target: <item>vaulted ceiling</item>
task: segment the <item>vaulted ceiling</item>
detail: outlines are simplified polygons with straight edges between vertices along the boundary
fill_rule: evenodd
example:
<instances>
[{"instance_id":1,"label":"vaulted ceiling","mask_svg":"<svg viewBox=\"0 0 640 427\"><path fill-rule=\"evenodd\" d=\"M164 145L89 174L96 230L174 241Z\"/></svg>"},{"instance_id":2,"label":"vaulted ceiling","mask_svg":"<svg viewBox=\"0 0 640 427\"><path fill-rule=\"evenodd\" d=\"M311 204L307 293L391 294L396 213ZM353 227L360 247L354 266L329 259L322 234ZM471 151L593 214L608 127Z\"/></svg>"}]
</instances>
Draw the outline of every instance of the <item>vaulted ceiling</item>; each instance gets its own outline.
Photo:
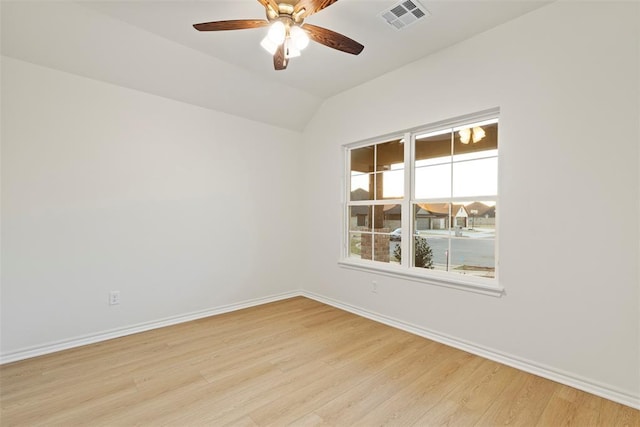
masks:
<instances>
[{"instance_id":1,"label":"vaulted ceiling","mask_svg":"<svg viewBox=\"0 0 640 427\"><path fill-rule=\"evenodd\" d=\"M1 1L1 38L3 55L83 76L298 131L302 130L325 99L508 21L544 5L550 1L502 0L438 1L418 0L430 15L401 30L390 27L379 14L399 2L392 0L341 0L307 19L308 23L334 30L362 43L366 48L359 56L349 55L312 42L299 58L292 59L286 71L274 71L271 57L259 46L267 28L203 33L193 29L192 24L209 21L239 19L264 19L264 9L257 0L203 1L130 0L126 1Z\"/></svg>"}]
</instances>

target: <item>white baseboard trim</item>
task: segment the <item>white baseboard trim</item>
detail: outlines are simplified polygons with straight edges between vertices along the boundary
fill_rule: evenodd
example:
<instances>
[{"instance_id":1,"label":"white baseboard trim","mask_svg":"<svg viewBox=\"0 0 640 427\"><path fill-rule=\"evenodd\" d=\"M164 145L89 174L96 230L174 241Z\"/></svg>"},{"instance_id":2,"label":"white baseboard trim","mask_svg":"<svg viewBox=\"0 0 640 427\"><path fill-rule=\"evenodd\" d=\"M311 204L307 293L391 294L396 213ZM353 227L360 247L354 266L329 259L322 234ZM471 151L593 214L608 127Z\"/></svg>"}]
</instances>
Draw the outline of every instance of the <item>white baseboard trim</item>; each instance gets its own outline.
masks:
<instances>
[{"instance_id":1,"label":"white baseboard trim","mask_svg":"<svg viewBox=\"0 0 640 427\"><path fill-rule=\"evenodd\" d=\"M506 354L468 342L387 316L345 303L308 291L293 291L222 306L130 326L48 343L11 352L0 354L0 364L4 364L125 336L146 331L239 310L286 299L299 296L303 296L407 332L495 361L550 380L558 382L633 408L640 409L640 396L636 396L570 373Z\"/></svg>"},{"instance_id":2,"label":"white baseboard trim","mask_svg":"<svg viewBox=\"0 0 640 427\"><path fill-rule=\"evenodd\" d=\"M0 364L4 364L78 347L142 332L191 321L247 308L294 297L302 295L299 290L285 293L254 299L189 313L124 327L53 342L26 348L6 353L0 354Z\"/></svg>"},{"instance_id":3,"label":"white baseboard trim","mask_svg":"<svg viewBox=\"0 0 640 427\"><path fill-rule=\"evenodd\" d=\"M506 354L469 342L396 319L348 304L308 291L302 291L300 295L314 300L358 315L419 336L456 348L553 381L581 390L636 409L640 409L640 397L576 375L514 356Z\"/></svg>"}]
</instances>

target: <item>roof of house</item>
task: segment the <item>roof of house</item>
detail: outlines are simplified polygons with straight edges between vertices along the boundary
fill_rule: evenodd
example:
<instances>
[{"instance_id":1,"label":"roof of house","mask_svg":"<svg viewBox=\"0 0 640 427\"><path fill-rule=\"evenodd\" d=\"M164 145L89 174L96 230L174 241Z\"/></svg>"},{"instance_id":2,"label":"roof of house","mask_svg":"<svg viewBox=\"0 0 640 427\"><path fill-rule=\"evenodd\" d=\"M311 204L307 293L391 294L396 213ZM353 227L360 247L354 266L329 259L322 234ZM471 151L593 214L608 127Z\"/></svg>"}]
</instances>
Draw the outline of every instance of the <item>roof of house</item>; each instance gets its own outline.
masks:
<instances>
[{"instance_id":1,"label":"roof of house","mask_svg":"<svg viewBox=\"0 0 640 427\"><path fill-rule=\"evenodd\" d=\"M417 215L424 216L430 216L443 217L449 215L449 203L421 203L417 205L421 208L417 213ZM461 209L468 213L468 211L463 204L453 204L451 207L451 211L454 216L458 216L457 215Z\"/></svg>"},{"instance_id":2,"label":"roof of house","mask_svg":"<svg viewBox=\"0 0 640 427\"><path fill-rule=\"evenodd\" d=\"M479 216L495 217L495 206L489 206L479 202L474 202L468 205L456 204L451 205L452 216L457 216L461 209L468 216L474 215ZM416 215L421 216L425 216L446 217L449 213L449 203L418 203L419 209ZM369 200L369 192L361 188L359 188L351 192L351 201ZM401 205L396 203L384 205L383 209L386 214L401 214ZM352 214L360 215L369 213L369 206L351 206ZM472 215L472 210L478 211Z\"/></svg>"},{"instance_id":3,"label":"roof of house","mask_svg":"<svg viewBox=\"0 0 640 427\"><path fill-rule=\"evenodd\" d=\"M484 204L480 202L474 202L466 206L466 210L472 215L483 216L495 217L495 206L489 206ZM472 210L478 211L474 215L472 212Z\"/></svg>"},{"instance_id":4,"label":"roof of house","mask_svg":"<svg viewBox=\"0 0 640 427\"><path fill-rule=\"evenodd\" d=\"M362 188L358 188L352 191L351 192L351 201L355 201L370 200L369 192Z\"/></svg>"}]
</instances>

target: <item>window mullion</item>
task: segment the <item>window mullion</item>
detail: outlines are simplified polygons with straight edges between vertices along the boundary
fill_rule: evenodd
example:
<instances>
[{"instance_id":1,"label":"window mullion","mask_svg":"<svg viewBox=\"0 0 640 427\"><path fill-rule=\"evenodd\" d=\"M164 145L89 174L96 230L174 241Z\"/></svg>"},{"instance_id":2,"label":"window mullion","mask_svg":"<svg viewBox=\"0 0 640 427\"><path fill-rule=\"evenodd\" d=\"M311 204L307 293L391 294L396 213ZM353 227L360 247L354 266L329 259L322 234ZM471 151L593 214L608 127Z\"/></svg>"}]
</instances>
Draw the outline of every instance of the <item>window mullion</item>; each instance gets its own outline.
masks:
<instances>
[{"instance_id":1,"label":"window mullion","mask_svg":"<svg viewBox=\"0 0 640 427\"><path fill-rule=\"evenodd\" d=\"M401 265L406 268L411 267L411 260L413 256L412 242L411 236L413 232L411 205L411 201L413 194L413 180L414 176L413 165L413 154L414 150L413 135L408 131L404 136L404 196L402 202L402 211L401 218L402 236L400 244L402 254L409 254L401 257Z\"/></svg>"},{"instance_id":2,"label":"window mullion","mask_svg":"<svg viewBox=\"0 0 640 427\"><path fill-rule=\"evenodd\" d=\"M452 231L455 231L454 226L453 208L454 174L453 161L455 142L455 132L453 128L451 131L451 145L450 168L450 189L449 212L449 223L448 244L448 248L446 256L446 271L449 272L450 270L451 259L452 239L453 234Z\"/></svg>"},{"instance_id":3,"label":"window mullion","mask_svg":"<svg viewBox=\"0 0 640 427\"><path fill-rule=\"evenodd\" d=\"M350 218L351 186L351 150L345 147L344 151L345 167L344 180L342 188L344 193L343 198L346 202L343 210L344 214L342 227L343 231L342 236L343 234L342 257L343 259L349 257L350 253L350 241L351 237L349 232L350 228L349 224Z\"/></svg>"}]
</instances>

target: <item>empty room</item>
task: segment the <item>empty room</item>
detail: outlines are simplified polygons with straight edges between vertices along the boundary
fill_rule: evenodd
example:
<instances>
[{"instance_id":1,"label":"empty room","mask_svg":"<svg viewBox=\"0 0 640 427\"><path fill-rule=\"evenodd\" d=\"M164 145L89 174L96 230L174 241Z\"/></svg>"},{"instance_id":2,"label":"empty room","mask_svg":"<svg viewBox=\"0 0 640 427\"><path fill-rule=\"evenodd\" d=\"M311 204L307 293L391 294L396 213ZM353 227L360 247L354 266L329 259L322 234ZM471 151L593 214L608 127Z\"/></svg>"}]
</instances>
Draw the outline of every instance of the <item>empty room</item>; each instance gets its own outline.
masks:
<instances>
[{"instance_id":1,"label":"empty room","mask_svg":"<svg viewBox=\"0 0 640 427\"><path fill-rule=\"evenodd\" d=\"M146 0L0 1L1 73L0 422L1 426L266 425L640 426L640 3L632 1L422 0Z\"/></svg>"}]
</instances>

